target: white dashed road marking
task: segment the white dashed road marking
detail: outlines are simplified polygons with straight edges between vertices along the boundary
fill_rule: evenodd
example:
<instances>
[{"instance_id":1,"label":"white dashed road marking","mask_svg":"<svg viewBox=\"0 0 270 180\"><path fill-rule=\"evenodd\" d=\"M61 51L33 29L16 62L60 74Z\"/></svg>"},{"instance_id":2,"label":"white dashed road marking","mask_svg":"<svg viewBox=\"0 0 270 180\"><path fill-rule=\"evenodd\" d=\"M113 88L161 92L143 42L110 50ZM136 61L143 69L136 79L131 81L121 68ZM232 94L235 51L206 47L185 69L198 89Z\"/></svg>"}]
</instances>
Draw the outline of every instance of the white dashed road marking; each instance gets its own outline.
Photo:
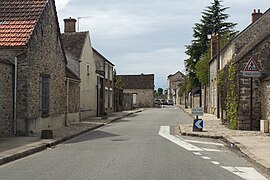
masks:
<instances>
[{"instance_id":1,"label":"white dashed road marking","mask_svg":"<svg viewBox=\"0 0 270 180\"><path fill-rule=\"evenodd\" d=\"M200 157L207 160L210 160L211 158L204 156L203 157L201 153L199 153L204 151L217 152L221 150L204 148L200 148L189 143L188 142L203 144L207 144L220 146L224 146L223 144L210 142L203 142L190 140L186 140L182 138L179 136L176 137L170 134L170 127L168 126L161 126L159 131L158 134L176 144L189 151L197 151L192 153L198 156L202 156ZM219 166L242 178L246 180L267 180L265 177L253 168L251 167L239 167L223 166ZM219 165L220 163L216 161L209 161L215 165Z\"/></svg>"},{"instance_id":2,"label":"white dashed road marking","mask_svg":"<svg viewBox=\"0 0 270 180\"><path fill-rule=\"evenodd\" d=\"M210 158L205 156L201 156L201 158L208 160L212 159Z\"/></svg>"},{"instance_id":3,"label":"white dashed road marking","mask_svg":"<svg viewBox=\"0 0 270 180\"><path fill-rule=\"evenodd\" d=\"M233 174L237 175L246 180L267 180L267 179L253 168L251 167L236 167L224 166L220 166L223 168L233 173Z\"/></svg>"},{"instance_id":4,"label":"white dashed road marking","mask_svg":"<svg viewBox=\"0 0 270 180\"><path fill-rule=\"evenodd\" d=\"M212 161L210 162L216 165L219 165L220 163L216 161Z\"/></svg>"}]
</instances>

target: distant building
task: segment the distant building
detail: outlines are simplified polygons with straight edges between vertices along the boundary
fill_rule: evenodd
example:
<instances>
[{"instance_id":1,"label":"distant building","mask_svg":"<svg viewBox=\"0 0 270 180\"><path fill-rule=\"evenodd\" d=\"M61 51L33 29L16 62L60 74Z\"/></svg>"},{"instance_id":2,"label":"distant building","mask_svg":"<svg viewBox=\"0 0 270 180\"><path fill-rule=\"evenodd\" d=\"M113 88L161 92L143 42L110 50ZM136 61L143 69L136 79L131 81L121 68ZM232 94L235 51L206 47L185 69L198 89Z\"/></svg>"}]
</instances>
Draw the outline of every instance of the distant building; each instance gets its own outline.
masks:
<instances>
[{"instance_id":1,"label":"distant building","mask_svg":"<svg viewBox=\"0 0 270 180\"><path fill-rule=\"evenodd\" d=\"M178 91L179 91L179 86L180 82L184 80L185 75L184 75L179 71L178 71L174 74L170 74L167 78L168 86L167 99L169 99L173 100L173 103L176 104L180 104L180 99Z\"/></svg>"},{"instance_id":2,"label":"distant building","mask_svg":"<svg viewBox=\"0 0 270 180\"><path fill-rule=\"evenodd\" d=\"M116 78L123 82L123 86L124 92L125 93L133 94L133 105L136 107L153 107L154 103L154 74L142 74L140 75L116 75Z\"/></svg>"},{"instance_id":3,"label":"distant building","mask_svg":"<svg viewBox=\"0 0 270 180\"><path fill-rule=\"evenodd\" d=\"M109 113L114 111L114 106L113 108L114 103L113 99L114 94L113 89L113 80L114 64L113 64L100 53L95 49L93 47L93 53L95 61L96 72L97 84L97 116L103 116L104 112Z\"/></svg>"},{"instance_id":4,"label":"distant building","mask_svg":"<svg viewBox=\"0 0 270 180\"><path fill-rule=\"evenodd\" d=\"M97 85L96 70L95 61L91 44L90 36L89 32L76 32L76 19L68 18L69 19L64 19L65 23L65 29L63 35L62 33L62 38L63 44L67 58L68 64L67 63L68 68L74 72L81 80L80 87L80 93L78 97L80 101L80 119L83 120L97 115Z\"/></svg>"}]
</instances>

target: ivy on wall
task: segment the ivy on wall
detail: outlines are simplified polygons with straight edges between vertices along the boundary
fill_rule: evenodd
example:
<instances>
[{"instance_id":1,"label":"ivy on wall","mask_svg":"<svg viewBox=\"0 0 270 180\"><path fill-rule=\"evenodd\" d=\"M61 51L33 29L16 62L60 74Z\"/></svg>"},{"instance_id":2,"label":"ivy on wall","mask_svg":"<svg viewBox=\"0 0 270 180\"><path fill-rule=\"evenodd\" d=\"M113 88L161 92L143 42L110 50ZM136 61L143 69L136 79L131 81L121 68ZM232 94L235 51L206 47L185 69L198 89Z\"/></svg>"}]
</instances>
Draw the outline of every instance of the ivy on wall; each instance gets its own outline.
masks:
<instances>
[{"instance_id":1,"label":"ivy on wall","mask_svg":"<svg viewBox=\"0 0 270 180\"><path fill-rule=\"evenodd\" d=\"M228 89L226 96L225 102L226 106L226 110L227 118L229 122L228 127L231 129L237 129L238 127L237 111L238 109L238 97L236 91L236 68L231 64L229 64L228 67L228 75L227 79L228 83L227 85Z\"/></svg>"}]
</instances>

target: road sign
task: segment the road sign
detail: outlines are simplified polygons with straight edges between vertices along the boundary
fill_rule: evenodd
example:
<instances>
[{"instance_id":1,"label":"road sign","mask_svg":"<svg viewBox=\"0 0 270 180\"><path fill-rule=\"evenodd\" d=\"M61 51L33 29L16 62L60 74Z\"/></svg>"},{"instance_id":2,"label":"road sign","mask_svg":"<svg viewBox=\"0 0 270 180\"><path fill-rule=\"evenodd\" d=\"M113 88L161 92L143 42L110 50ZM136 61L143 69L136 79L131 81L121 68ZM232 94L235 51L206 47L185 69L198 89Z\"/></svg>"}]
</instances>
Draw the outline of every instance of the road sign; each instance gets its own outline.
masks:
<instances>
[{"instance_id":1,"label":"road sign","mask_svg":"<svg viewBox=\"0 0 270 180\"><path fill-rule=\"evenodd\" d=\"M203 120L201 119L194 119L193 122L193 130L196 130L194 131L198 130L202 130L203 128Z\"/></svg>"},{"instance_id":2,"label":"road sign","mask_svg":"<svg viewBox=\"0 0 270 180\"><path fill-rule=\"evenodd\" d=\"M260 73L259 68L256 63L253 59L250 59L246 65L243 72L243 76L248 77L260 77L261 75L261 71Z\"/></svg>"},{"instance_id":3,"label":"road sign","mask_svg":"<svg viewBox=\"0 0 270 180\"><path fill-rule=\"evenodd\" d=\"M203 116L204 109L201 107L195 107L197 108L192 108L192 116Z\"/></svg>"}]
</instances>

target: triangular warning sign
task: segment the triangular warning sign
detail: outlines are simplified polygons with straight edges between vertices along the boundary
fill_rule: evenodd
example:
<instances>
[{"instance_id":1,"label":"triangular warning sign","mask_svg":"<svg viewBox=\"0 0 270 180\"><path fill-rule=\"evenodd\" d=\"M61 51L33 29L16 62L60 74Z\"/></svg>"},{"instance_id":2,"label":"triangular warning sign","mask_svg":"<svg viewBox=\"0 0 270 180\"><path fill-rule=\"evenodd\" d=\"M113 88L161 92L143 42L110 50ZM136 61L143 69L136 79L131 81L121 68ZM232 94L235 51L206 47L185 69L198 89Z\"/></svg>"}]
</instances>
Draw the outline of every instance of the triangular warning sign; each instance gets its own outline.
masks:
<instances>
[{"instance_id":1,"label":"triangular warning sign","mask_svg":"<svg viewBox=\"0 0 270 180\"><path fill-rule=\"evenodd\" d=\"M259 71L258 67L255 61L251 59L250 59L246 65L244 69L245 72L250 71Z\"/></svg>"}]
</instances>

